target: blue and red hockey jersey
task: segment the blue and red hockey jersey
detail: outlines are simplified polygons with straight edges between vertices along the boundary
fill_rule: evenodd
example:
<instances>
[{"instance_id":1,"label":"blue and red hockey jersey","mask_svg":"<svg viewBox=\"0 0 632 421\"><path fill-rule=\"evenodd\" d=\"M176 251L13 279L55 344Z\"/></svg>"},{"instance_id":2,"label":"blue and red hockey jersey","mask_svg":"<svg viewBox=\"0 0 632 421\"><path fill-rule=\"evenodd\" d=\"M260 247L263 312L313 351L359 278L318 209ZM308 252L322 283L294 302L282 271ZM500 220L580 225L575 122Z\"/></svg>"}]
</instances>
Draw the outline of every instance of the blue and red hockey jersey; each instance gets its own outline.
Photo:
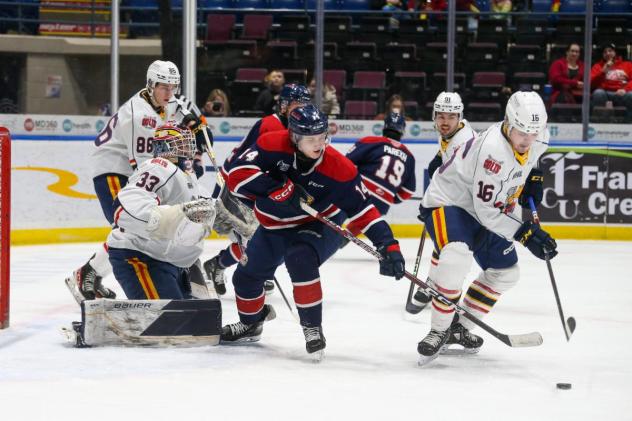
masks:
<instances>
[{"instance_id":1,"label":"blue and red hockey jersey","mask_svg":"<svg viewBox=\"0 0 632 421\"><path fill-rule=\"evenodd\" d=\"M356 168L347 158L331 146L326 147L322 156L308 172L301 174L297 168L295 147L291 141L288 130L266 133L258 139L256 143L235 157L233 166L228 175L227 184L231 192L238 197L255 201L254 212L262 226L271 230L292 228L314 221L312 217L299 210L281 206L268 197L270 193L280 188L288 178L305 189L315 199L310 205L323 215L331 217L343 210L351 222L377 246L393 241L393 233L376 208L369 200L370 196L363 184Z\"/></svg>"},{"instance_id":2,"label":"blue and red hockey jersey","mask_svg":"<svg viewBox=\"0 0 632 421\"><path fill-rule=\"evenodd\" d=\"M411 152L400 142L381 136L369 136L358 140L346 155L357 167L364 183L374 199L373 202L383 215L388 212L390 205L400 203L410 198L416 189L415 166L415 159Z\"/></svg>"}]
</instances>

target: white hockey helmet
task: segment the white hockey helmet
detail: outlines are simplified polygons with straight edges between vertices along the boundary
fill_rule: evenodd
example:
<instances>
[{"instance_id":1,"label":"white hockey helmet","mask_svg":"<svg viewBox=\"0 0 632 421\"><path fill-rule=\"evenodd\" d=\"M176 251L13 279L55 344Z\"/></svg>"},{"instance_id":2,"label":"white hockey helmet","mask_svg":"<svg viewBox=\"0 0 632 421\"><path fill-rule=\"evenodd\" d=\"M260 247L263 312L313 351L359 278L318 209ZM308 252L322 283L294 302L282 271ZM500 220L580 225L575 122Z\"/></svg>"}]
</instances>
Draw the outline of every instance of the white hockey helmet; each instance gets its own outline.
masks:
<instances>
[{"instance_id":1,"label":"white hockey helmet","mask_svg":"<svg viewBox=\"0 0 632 421\"><path fill-rule=\"evenodd\" d=\"M524 133L531 134L536 134L542 132L546 126L548 117L544 103L542 99L538 93L531 91L518 91L511 96L506 107L505 118L509 131L514 128Z\"/></svg>"},{"instance_id":2,"label":"white hockey helmet","mask_svg":"<svg viewBox=\"0 0 632 421\"><path fill-rule=\"evenodd\" d=\"M447 113L455 113L459 115L459 120L463 120L463 114L464 106L461 98L459 94L454 92L441 92L437 97L434 103L432 119L435 120L436 114L440 112Z\"/></svg>"},{"instance_id":3,"label":"white hockey helmet","mask_svg":"<svg viewBox=\"0 0 632 421\"><path fill-rule=\"evenodd\" d=\"M146 74L147 88L150 94L151 94L157 83L163 83L177 86L176 93L179 93L180 81L180 74L177 66L173 62L169 61L156 60L149 66Z\"/></svg>"}]
</instances>

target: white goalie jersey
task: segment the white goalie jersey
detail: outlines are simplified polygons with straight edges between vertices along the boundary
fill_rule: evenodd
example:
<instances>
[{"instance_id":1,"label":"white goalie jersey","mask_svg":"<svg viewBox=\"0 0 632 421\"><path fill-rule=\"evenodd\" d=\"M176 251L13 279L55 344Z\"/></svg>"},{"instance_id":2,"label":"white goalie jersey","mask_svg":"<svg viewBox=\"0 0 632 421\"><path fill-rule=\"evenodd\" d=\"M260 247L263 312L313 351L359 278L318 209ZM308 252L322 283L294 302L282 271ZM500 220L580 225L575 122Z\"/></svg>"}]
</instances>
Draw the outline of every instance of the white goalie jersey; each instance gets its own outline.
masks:
<instances>
[{"instance_id":1,"label":"white goalie jersey","mask_svg":"<svg viewBox=\"0 0 632 421\"><path fill-rule=\"evenodd\" d=\"M210 232L210 226L205 226L189 238L182 239L182 234L171 239L156 234L152 225L152 218L160 205L178 205L201 198L210 199L210 194L200 186L194 172L185 172L168 160L161 158L154 158L144 162L130 178L127 185L120 191L117 198L120 204L114 215L115 228L110 233L107 240L108 247L137 250L155 259L184 268L190 267L199 257L203 249L203 240ZM186 217L182 214L172 217L174 231L179 220ZM181 211L181 207L171 206L175 210ZM212 226L213 220L208 222Z\"/></svg>"},{"instance_id":2,"label":"white goalie jersey","mask_svg":"<svg viewBox=\"0 0 632 421\"><path fill-rule=\"evenodd\" d=\"M521 224L521 216L517 200L521 193L528 175L548 146L549 136L548 129L542 132L526 154L518 155L502 132L502 121L493 125L479 135L457 146L450 158L436 171L422 201L422 205L427 208L433 208L445 206L456 206L465 210L489 230L511 241Z\"/></svg>"},{"instance_id":3,"label":"white goalie jersey","mask_svg":"<svg viewBox=\"0 0 632 421\"><path fill-rule=\"evenodd\" d=\"M463 119L459 124L459 128L453 136L449 140L445 140L442 136L439 136L438 140L442 161L443 163L447 162L454 152L455 149L460 145L476 137L476 132L471 127L467 120Z\"/></svg>"},{"instance_id":4,"label":"white goalie jersey","mask_svg":"<svg viewBox=\"0 0 632 421\"><path fill-rule=\"evenodd\" d=\"M154 130L168 121L181 121L183 116L192 112L199 116L199 110L184 97L172 97L165 110L161 111L151 104L147 90L143 89L131 97L110 119L105 127L97 137L94 143L96 147L92 153L93 177L108 173L120 174L129 177L135 169L147 159L153 158L153 140Z\"/></svg>"}]
</instances>

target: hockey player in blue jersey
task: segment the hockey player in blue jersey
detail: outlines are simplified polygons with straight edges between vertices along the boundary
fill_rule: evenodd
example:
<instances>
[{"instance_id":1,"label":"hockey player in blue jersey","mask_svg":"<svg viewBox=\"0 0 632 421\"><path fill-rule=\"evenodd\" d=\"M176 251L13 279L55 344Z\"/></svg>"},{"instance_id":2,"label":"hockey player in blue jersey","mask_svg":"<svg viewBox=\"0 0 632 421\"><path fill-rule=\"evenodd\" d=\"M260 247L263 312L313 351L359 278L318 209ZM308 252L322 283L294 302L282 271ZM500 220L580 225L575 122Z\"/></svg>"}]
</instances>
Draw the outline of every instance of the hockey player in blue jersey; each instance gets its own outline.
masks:
<instances>
[{"instance_id":1,"label":"hockey player in blue jersey","mask_svg":"<svg viewBox=\"0 0 632 421\"><path fill-rule=\"evenodd\" d=\"M286 129L289 113L296 108L309 103L311 98L309 91L305 86L296 84L288 84L283 87L279 97L277 113L270 115L258 120L247 135L228 157L220 170L223 177L227 179L227 175L234 165L235 158L253 145L260 136L266 133ZM242 245L238 242L232 242L228 247L212 258L206 261L203 265L208 278L212 282L217 293L221 295L226 294L225 277L224 270L238 262L242 256ZM271 292L274 288L274 282L267 280L265 284L266 292ZM214 198L220 196L219 187L215 188ZM251 201L244 201L248 206L253 207ZM221 233L226 233L223 229Z\"/></svg>"},{"instance_id":2,"label":"hockey player in blue jersey","mask_svg":"<svg viewBox=\"0 0 632 421\"><path fill-rule=\"evenodd\" d=\"M385 118L383 130L383 136L370 136L362 138L356 142L346 155L357 167L363 182L369 191L371 197L370 201L375 205L382 215L386 215L391 205L399 203L410 198L416 189L415 168L415 159L411 152L400 141L405 131L406 123L404 118L400 113L390 112ZM358 231L350 224L347 228L356 235Z\"/></svg>"},{"instance_id":3,"label":"hockey player in blue jersey","mask_svg":"<svg viewBox=\"0 0 632 421\"><path fill-rule=\"evenodd\" d=\"M307 352L320 360L326 343L322 328L322 295L319 268L338 249L342 237L302 211L300 201L306 199L314 209L338 223L347 215L373 243L384 257L380 264L380 273L400 279L404 274L404 260L390 227L382 218L378 210L369 200L369 196L354 165L333 147L328 147L328 118L313 105L307 105L290 112L288 130L273 132L261 136L257 142L238 156L228 176L228 185L231 192L237 196L254 202L254 211L260 224L249 243L246 251L247 259L238 266L233 276L237 305L240 321L224 326L221 340L229 342L258 341L261 335L264 321L274 318L274 309L265 303L263 283L273 275L277 267L284 262L293 284L293 293L305 339Z\"/></svg>"}]
</instances>

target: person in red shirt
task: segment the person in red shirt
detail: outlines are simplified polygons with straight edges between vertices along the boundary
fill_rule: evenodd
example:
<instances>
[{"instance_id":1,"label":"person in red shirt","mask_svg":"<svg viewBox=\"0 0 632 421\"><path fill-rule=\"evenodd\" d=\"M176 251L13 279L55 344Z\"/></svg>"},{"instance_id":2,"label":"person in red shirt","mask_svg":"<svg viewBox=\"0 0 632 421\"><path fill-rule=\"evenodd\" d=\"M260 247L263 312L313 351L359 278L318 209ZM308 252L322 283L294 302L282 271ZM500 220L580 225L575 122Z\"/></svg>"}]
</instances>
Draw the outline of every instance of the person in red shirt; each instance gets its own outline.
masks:
<instances>
[{"instance_id":1,"label":"person in red shirt","mask_svg":"<svg viewBox=\"0 0 632 421\"><path fill-rule=\"evenodd\" d=\"M591 70L591 87L593 90L592 106L604 106L607 101L611 101L614 105L624 105L626 108L626 122L632 122L632 62L624 60L619 56L616 55L616 49L614 44L609 44L604 47L603 52L602 60L596 63Z\"/></svg>"},{"instance_id":2,"label":"person in red shirt","mask_svg":"<svg viewBox=\"0 0 632 421\"><path fill-rule=\"evenodd\" d=\"M553 91L550 99L551 103L570 103L572 104L577 102L575 97L577 94L581 95L581 90L584 84L583 81L584 63L579 59L580 53L580 47L578 43L573 43L568 46L565 56L553 62L549 70L549 83L553 86Z\"/></svg>"}]
</instances>

